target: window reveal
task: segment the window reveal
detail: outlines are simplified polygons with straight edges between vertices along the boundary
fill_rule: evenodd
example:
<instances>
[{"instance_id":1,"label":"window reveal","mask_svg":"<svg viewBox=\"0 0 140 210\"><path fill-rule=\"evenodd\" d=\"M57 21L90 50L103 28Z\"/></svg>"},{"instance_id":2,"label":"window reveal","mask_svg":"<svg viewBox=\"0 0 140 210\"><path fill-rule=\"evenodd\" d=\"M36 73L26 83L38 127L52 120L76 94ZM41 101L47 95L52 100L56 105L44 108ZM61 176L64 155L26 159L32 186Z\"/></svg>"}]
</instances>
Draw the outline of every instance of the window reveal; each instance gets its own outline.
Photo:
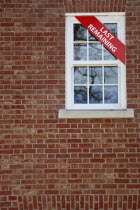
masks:
<instances>
[{"instance_id":1,"label":"window reveal","mask_svg":"<svg viewBox=\"0 0 140 210\"><path fill-rule=\"evenodd\" d=\"M71 109L111 109L124 108L126 107L125 92L125 69L123 64L95 37L80 23L73 17L68 17L67 28L67 48L66 63L67 67L66 82L66 108ZM101 17L102 22L107 29L111 31L112 34L117 37L122 41L122 34L120 37L120 29L124 23L123 20L120 24L118 17L111 17L105 16ZM68 37L68 32L70 36Z\"/></svg>"}]
</instances>

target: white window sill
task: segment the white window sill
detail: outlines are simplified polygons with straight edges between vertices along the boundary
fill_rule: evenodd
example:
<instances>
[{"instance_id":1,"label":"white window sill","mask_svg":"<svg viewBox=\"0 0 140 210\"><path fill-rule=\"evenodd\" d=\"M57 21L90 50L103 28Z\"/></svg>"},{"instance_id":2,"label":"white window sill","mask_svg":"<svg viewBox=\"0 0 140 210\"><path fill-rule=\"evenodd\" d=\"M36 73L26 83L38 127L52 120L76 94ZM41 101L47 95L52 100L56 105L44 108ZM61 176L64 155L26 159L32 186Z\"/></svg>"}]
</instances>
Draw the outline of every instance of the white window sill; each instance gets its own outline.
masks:
<instances>
[{"instance_id":1,"label":"white window sill","mask_svg":"<svg viewBox=\"0 0 140 210\"><path fill-rule=\"evenodd\" d=\"M132 109L126 109L124 110L91 110L87 111L75 110L59 110L59 118L66 119L74 118L79 119L77 118L82 119L84 118L88 119L93 118L134 118L134 110Z\"/></svg>"}]
</instances>

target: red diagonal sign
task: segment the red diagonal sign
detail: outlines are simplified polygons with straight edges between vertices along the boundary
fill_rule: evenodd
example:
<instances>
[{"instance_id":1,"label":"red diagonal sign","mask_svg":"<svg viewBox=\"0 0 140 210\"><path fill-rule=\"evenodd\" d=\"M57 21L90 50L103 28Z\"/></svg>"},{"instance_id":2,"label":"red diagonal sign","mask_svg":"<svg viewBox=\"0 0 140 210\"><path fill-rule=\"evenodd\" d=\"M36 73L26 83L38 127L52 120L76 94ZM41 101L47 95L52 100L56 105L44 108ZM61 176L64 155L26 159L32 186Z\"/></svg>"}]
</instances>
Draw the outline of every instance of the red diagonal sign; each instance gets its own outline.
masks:
<instances>
[{"instance_id":1,"label":"red diagonal sign","mask_svg":"<svg viewBox=\"0 0 140 210\"><path fill-rule=\"evenodd\" d=\"M94 16L75 16L87 30L99 40L109 51L123 63L125 64L125 45L113 34Z\"/></svg>"}]
</instances>

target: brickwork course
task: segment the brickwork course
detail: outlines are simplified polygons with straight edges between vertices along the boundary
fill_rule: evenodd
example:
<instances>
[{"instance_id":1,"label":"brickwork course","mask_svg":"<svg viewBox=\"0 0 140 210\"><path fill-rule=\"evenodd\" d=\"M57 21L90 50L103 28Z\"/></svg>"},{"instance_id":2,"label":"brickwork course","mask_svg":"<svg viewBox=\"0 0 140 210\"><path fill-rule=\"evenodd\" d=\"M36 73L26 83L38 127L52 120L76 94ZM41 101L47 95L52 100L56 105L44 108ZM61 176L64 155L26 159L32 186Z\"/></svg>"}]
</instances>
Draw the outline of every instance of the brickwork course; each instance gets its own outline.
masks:
<instances>
[{"instance_id":1,"label":"brickwork course","mask_svg":"<svg viewBox=\"0 0 140 210\"><path fill-rule=\"evenodd\" d=\"M0 210L65 210L136 210L140 209L140 0L1 0L0 3ZM88 12L126 12L126 61L127 83L127 107L135 110L135 118L129 119L58 119L58 109L65 109L65 13L85 13Z\"/></svg>"}]
</instances>

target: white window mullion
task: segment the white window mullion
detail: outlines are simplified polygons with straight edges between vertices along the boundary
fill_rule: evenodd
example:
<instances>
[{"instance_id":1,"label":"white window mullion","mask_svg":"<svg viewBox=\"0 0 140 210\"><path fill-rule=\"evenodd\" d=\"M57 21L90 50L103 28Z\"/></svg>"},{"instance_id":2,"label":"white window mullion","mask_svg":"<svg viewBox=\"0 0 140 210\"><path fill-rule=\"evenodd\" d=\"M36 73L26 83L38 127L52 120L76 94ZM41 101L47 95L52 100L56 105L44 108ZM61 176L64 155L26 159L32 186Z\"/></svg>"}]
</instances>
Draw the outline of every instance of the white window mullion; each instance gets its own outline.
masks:
<instances>
[{"instance_id":1,"label":"white window mullion","mask_svg":"<svg viewBox=\"0 0 140 210\"><path fill-rule=\"evenodd\" d=\"M103 73L102 78L102 84L103 86L102 85L103 89L102 87L103 93L103 105L104 103L104 66L102 66L102 75Z\"/></svg>"},{"instance_id":2,"label":"white window mullion","mask_svg":"<svg viewBox=\"0 0 140 210\"><path fill-rule=\"evenodd\" d=\"M104 45L102 43L102 60L104 60Z\"/></svg>"},{"instance_id":3,"label":"white window mullion","mask_svg":"<svg viewBox=\"0 0 140 210\"><path fill-rule=\"evenodd\" d=\"M88 100L87 102L89 105L89 66L87 66L87 89L88 93L87 91Z\"/></svg>"},{"instance_id":4,"label":"white window mullion","mask_svg":"<svg viewBox=\"0 0 140 210\"><path fill-rule=\"evenodd\" d=\"M89 66L87 66L87 87L86 85L87 89L87 104L89 104ZM89 44L88 33L88 29L87 31L87 63L89 60Z\"/></svg>"},{"instance_id":5,"label":"white window mullion","mask_svg":"<svg viewBox=\"0 0 140 210\"><path fill-rule=\"evenodd\" d=\"M74 89L75 85L74 84L74 65L71 69L72 79L71 84L72 82L72 98L74 104Z\"/></svg>"},{"instance_id":6,"label":"white window mullion","mask_svg":"<svg viewBox=\"0 0 140 210\"><path fill-rule=\"evenodd\" d=\"M89 61L89 46L88 33L88 29L87 31L87 61Z\"/></svg>"}]
</instances>

